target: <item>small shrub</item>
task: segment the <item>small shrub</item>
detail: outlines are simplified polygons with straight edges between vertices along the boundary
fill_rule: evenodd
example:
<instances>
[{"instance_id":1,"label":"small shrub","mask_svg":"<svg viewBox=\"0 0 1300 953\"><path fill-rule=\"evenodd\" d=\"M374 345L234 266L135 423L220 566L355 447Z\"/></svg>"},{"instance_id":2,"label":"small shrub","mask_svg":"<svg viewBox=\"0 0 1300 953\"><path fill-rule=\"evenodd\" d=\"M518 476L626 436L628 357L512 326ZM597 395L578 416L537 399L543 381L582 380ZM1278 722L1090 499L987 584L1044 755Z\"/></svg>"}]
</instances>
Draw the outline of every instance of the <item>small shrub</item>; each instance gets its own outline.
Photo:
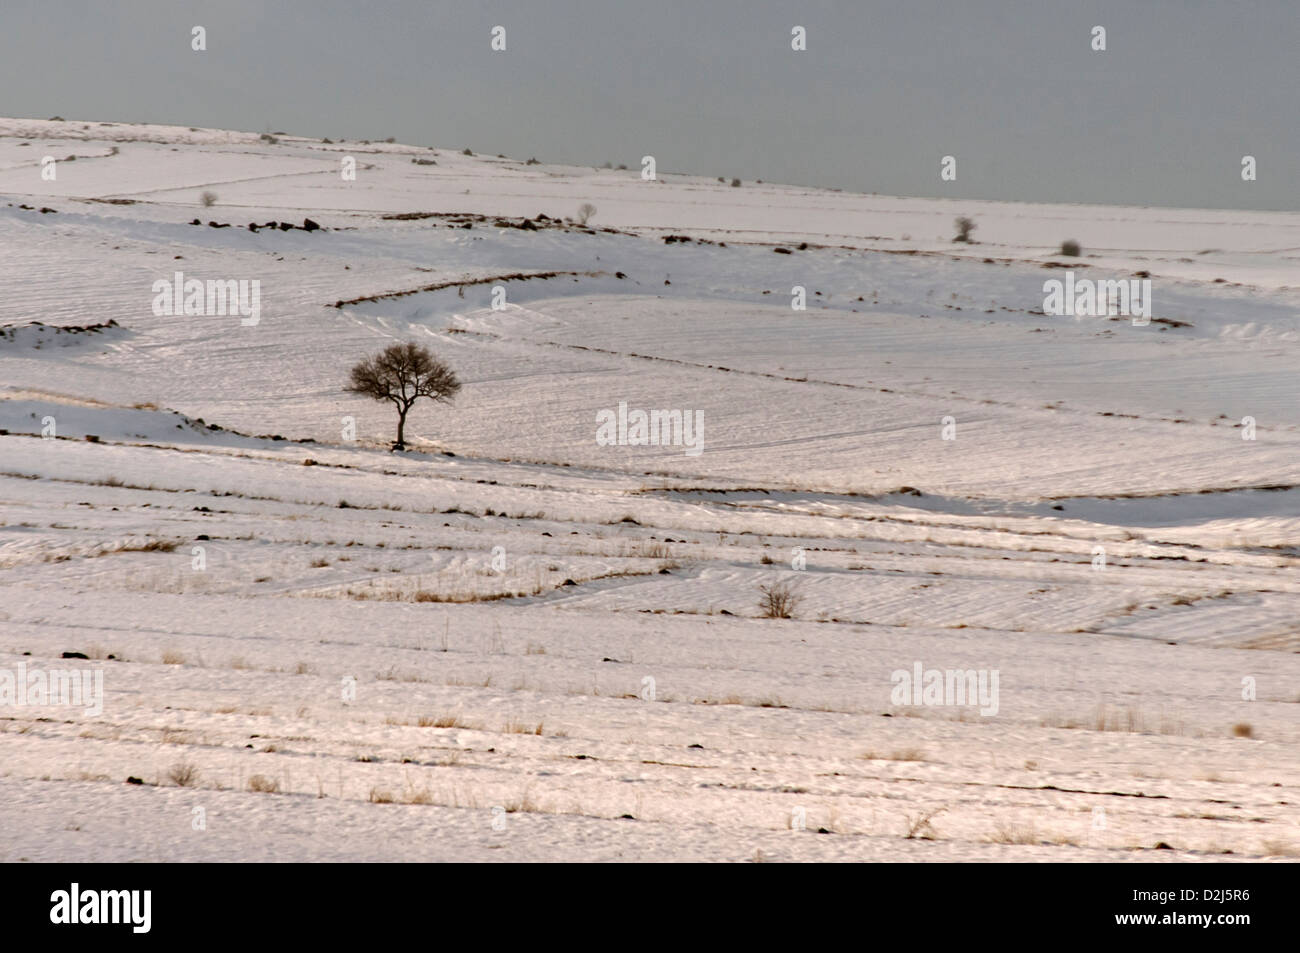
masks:
<instances>
[{"instance_id":1,"label":"small shrub","mask_svg":"<svg viewBox=\"0 0 1300 953\"><path fill-rule=\"evenodd\" d=\"M201 204L205 207L211 207L216 203L218 198L217 194L211 191L204 191L200 197Z\"/></svg>"},{"instance_id":2,"label":"small shrub","mask_svg":"<svg viewBox=\"0 0 1300 953\"><path fill-rule=\"evenodd\" d=\"M1062 242L1060 247L1059 254L1063 256L1075 257L1079 257L1081 253L1081 246L1076 240L1067 240Z\"/></svg>"},{"instance_id":3,"label":"small shrub","mask_svg":"<svg viewBox=\"0 0 1300 953\"><path fill-rule=\"evenodd\" d=\"M1235 737L1253 738L1253 728L1251 724L1247 723L1238 723L1233 726L1233 733Z\"/></svg>"},{"instance_id":4,"label":"small shrub","mask_svg":"<svg viewBox=\"0 0 1300 953\"><path fill-rule=\"evenodd\" d=\"M955 219L955 226L957 230L957 234L952 241L957 242L962 242L967 243L971 241L971 234L977 226L973 220L968 217L962 216Z\"/></svg>"},{"instance_id":5,"label":"small shrub","mask_svg":"<svg viewBox=\"0 0 1300 953\"><path fill-rule=\"evenodd\" d=\"M578 210L578 223L585 226L589 220L597 211L594 205L587 203L583 203Z\"/></svg>"},{"instance_id":6,"label":"small shrub","mask_svg":"<svg viewBox=\"0 0 1300 953\"><path fill-rule=\"evenodd\" d=\"M795 584L786 580L769 584L759 584L760 599L758 604L764 618L790 619L802 598L795 592Z\"/></svg>"},{"instance_id":7,"label":"small shrub","mask_svg":"<svg viewBox=\"0 0 1300 953\"><path fill-rule=\"evenodd\" d=\"M741 186L741 180L738 178L733 178L730 183L730 187L737 188Z\"/></svg>"}]
</instances>

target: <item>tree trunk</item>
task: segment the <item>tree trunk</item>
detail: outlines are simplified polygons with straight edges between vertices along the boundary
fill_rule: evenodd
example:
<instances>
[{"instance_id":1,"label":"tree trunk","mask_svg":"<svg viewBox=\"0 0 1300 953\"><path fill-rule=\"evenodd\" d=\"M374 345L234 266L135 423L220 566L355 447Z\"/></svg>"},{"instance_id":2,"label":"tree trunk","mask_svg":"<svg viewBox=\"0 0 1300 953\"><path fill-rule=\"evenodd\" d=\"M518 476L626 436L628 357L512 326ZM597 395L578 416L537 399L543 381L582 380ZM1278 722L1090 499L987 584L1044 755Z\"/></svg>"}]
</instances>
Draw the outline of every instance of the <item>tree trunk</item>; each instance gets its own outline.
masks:
<instances>
[{"instance_id":1,"label":"tree trunk","mask_svg":"<svg viewBox=\"0 0 1300 953\"><path fill-rule=\"evenodd\" d=\"M393 449L400 450L405 450L404 439L404 430L405 420L408 408L399 408L399 421L397 433L397 438Z\"/></svg>"}]
</instances>

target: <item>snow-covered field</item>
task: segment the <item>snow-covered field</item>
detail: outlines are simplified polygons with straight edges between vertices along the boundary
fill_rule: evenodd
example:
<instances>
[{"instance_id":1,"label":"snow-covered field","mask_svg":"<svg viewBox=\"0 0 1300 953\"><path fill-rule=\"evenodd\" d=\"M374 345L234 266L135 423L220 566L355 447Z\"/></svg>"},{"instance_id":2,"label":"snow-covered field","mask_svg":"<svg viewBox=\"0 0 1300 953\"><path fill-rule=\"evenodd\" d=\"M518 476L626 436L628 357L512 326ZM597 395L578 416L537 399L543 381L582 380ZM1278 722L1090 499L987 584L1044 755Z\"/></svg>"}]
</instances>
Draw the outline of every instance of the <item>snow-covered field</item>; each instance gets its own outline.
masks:
<instances>
[{"instance_id":1,"label":"snow-covered field","mask_svg":"<svg viewBox=\"0 0 1300 953\"><path fill-rule=\"evenodd\" d=\"M901 199L677 174L554 166L440 149L115 123L0 120L0 860L1262 860L1300 857L1300 214ZM396 415L343 391L350 366L388 343L426 343L466 384L453 406L417 404L403 453L389 453ZM1043 315L1044 282L1069 270L1092 279L1151 278L1152 321ZM260 317L155 314L153 283L185 278L260 281ZM699 413L701 447L601 445L596 420L621 406ZM100 705L26 705L4 681L59 670L102 672ZM982 699L900 695L896 682L917 669L977 673ZM800 597L792 619L760 618L759 587L788 581ZM976 220L975 244L952 242L955 216ZM1083 244L1078 260L1056 254L1065 238Z\"/></svg>"}]
</instances>

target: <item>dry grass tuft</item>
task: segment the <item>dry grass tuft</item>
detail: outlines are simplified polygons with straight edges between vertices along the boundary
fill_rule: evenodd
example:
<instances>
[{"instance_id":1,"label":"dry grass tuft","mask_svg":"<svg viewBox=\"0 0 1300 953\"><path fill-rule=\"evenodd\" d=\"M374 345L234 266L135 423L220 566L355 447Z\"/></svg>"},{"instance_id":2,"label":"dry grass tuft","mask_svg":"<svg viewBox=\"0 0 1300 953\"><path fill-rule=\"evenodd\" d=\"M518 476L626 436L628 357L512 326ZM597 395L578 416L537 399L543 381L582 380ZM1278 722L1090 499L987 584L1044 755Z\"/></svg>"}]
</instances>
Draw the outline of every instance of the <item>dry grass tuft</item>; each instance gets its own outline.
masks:
<instances>
[{"instance_id":1,"label":"dry grass tuft","mask_svg":"<svg viewBox=\"0 0 1300 953\"><path fill-rule=\"evenodd\" d=\"M999 825L994 834L989 837L989 841L993 843L1015 845L1035 845L1040 843L1040 839L1032 824L1014 825L1004 823Z\"/></svg>"},{"instance_id":2,"label":"dry grass tuft","mask_svg":"<svg viewBox=\"0 0 1300 953\"><path fill-rule=\"evenodd\" d=\"M907 816L908 831L905 839L915 839L932 840L936 839L937 834L931 823L932 819L939 814L944 812L946 808L941 807L924 811L916 815Z\"/></svg>"},{"instance_id":3,"label":"dry grass tuft","mask_svg":"<svg viewBox=\"0 0 1300 953\"><path fill-rule=\"evenodd\" d=\"M543 723L538 722L535 726L531 726L525 723L516 721L512 719L506 722L503 728L504 733L530 734L539 736L543 734Z\"/></svg>"},{"instance_id":4,"label":"dry grass tuft","mask_svg":"<svg viewBox=\"0 0 1300 953\"><path fill-rule=\"evenodd\" d=\"M247 785L249 792L260 793L280 793L280 785L278 779L270 779L263 775L259 774L254 774L248 780Z\"/></svg>"},{"instance_id":5,"label":"dry grass tuft","mask_svg":"<svg viewBox=\"0 0 1300 953\"><path fill-rule=\"evenodd\" d=\"M168 779L174 784L180 787L191 787L197 784L199 772L196 766L189 762L178 762L171 767L168 772Z\"/></svg>"}]
</instances>

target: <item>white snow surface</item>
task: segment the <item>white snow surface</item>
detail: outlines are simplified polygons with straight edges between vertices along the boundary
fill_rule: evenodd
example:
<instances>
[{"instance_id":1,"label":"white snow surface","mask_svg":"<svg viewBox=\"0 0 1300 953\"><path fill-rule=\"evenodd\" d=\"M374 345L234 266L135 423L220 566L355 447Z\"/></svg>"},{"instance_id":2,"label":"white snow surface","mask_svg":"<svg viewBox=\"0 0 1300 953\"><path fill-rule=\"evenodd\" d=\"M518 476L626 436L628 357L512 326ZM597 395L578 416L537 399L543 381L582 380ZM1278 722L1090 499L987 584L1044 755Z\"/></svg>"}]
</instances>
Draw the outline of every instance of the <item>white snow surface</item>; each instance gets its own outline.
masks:
<instances>
[{"instance_id":1,"label":"white snow surface","mask_svg":"<svg viewBox=\"0 0 1300 953\"><path fill-rule=\"evenodd\" d=\"M104 122L0 119L0 859L8 861L382 860L1261 861L1300 857L1300 214L903 199L679 174L558 166L413 146ZM392 409L343 392L358 358L406 339L429 345L465 382L453 405L418 404L407 426L408 452L391 453ZM1151 278L1153 321L1043 315L1044 280ZM620 406L700 412L703 448L599 445L597 414ZM260 322L229 315L155 315L153 283L185 278L260 281ZM998 672L997 710L898 699L893 674L922 669ZM102 671L102 709L4 702L4 672ZM794 618L760 618L760 585L794 584ZM952 242L955 216L975 219L974 244ZM1056 254L1065 238L1084 245L1080 259ZM597 207L586 228L572 221L584 201Z\"/></svg>"}]
</instances>

